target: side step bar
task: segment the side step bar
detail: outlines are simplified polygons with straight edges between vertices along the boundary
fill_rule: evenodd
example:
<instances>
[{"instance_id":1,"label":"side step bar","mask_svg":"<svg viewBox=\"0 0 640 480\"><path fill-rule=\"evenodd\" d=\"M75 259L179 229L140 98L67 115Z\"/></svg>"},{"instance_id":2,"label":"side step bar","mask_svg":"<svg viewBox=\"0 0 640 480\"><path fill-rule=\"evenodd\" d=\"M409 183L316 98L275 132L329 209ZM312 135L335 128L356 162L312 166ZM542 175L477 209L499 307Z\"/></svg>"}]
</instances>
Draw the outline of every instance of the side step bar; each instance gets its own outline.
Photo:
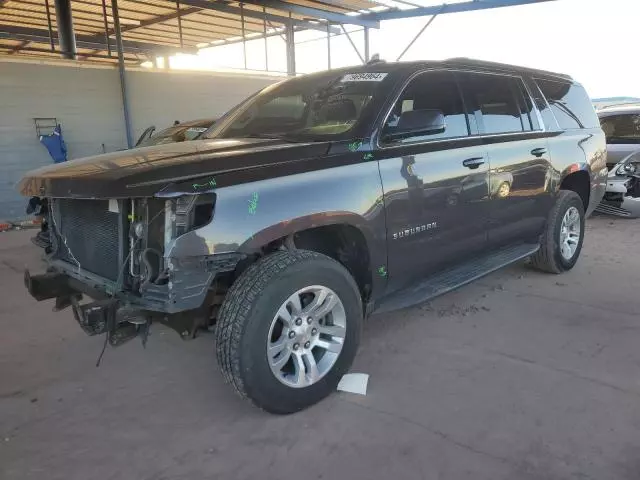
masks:
<instances>
[{"instance_id":1,"label":"side step bar","mask_svg":"<svg viewBox=\"0 0 640 480\"><path fill-rule=\"evenodd\" d=\"M522 244L514 246L510 246L477 258L473 261L437 273L430 277L399 291L393 293L381 299L377 304L372 314L385 313L420 304L462 286L501 268L531 255L539 249L539 244Z\"/></svg>"},{"instance_id":2,"label":"side step bar","mask_svg":"<svg viewBox=\"0 0 640 480\"><path fill-rule=\"evenodd\" d=\"M622 217L631 217L632 212L623 208L602 202L595 208L596 212L604 214L617 216Z\"/></svg>"}]
</instances>

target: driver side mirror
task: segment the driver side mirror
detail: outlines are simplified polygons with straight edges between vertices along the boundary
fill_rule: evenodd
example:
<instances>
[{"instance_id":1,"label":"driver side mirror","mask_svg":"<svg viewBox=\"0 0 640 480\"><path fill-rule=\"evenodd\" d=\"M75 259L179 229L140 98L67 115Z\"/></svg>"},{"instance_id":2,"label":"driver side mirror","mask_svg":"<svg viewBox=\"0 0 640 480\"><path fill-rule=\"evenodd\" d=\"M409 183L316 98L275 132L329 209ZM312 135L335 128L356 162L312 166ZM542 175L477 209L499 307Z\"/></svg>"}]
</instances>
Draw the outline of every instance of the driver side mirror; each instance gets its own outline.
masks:
<instances>
[{"instance_id":1,"label":"driver side mirror","mask_svg":"<svg viewBox=\"0 0 640 480\"><path fill-rule=\"evenodd\" d=\"M397 126L389 128L389 131L384 134L385 140L396 140L406 138L413 136L435 134L444 132L446 127L445 117L441 110L431 109L422 109L403 112L398 121Z\"/></svg>"}]
</instances>

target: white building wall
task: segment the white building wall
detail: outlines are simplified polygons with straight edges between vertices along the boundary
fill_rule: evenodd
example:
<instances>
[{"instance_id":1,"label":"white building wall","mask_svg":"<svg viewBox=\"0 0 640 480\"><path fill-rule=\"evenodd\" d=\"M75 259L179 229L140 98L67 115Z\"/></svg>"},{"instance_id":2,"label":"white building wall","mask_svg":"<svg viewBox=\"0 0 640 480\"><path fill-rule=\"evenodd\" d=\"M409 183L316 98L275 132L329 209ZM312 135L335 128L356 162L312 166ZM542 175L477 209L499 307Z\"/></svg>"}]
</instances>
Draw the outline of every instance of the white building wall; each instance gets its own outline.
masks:
<instances>
[{"instance_id":1,"label":"white building wall","mask_svg":"<svg viewBox=\"0 0 640 480\"><path fill-rule=\"evenodd\" d=\"M14 187L26 171L54 162L37 138L34 117L56 117L61 124L70 159L126 148L126 141L118 70L113 67L90 66L79 63L0 60L0 221L24 218L26 201L17 192ZM231 74L196 72L154 71L142 69L131 69L126 73L134 141L151 124L159 129L170 126L175 119L180 121L218 116L254 92L273 82L277 78Z\"/></svg>"}]
</instances>

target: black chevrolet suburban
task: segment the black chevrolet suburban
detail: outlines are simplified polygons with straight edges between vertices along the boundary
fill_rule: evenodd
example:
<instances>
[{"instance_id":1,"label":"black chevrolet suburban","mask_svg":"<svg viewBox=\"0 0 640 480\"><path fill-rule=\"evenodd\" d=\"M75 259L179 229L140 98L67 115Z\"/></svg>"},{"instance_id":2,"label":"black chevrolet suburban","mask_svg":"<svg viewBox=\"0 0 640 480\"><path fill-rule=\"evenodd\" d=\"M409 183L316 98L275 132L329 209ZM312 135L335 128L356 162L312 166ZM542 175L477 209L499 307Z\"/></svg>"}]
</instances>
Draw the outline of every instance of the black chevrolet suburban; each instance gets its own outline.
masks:
<instances>
[{"instance_id":1,"label":"black chevrolet suburban","mask_svg":"<svg viewBox=\"0 0 640 480\"><path fill-rule=\"evenodd\" d=\"M585 89L567 75L465 59L438 62L376 63L298 77L267 87L226 114L198 140L106 154L28 172L18 187L24 195L49 198L51 234L47 273L36 275L25 272L25 285L36 300L55 299L55 309L70 307L78 323L89 334L103 334L114 347L137 335L145 341L152 321L167 324L185 338L193 338L201 328L215 329L217 357L223 376L243 396L269 412L288 413L307 407L330 393L353 362L365 317L421 303L515 261L529 258L533 267L556 274L571 269L580 255L586 219L603 196L607 176L605 138Z\"/></svg>"}]
</instances>

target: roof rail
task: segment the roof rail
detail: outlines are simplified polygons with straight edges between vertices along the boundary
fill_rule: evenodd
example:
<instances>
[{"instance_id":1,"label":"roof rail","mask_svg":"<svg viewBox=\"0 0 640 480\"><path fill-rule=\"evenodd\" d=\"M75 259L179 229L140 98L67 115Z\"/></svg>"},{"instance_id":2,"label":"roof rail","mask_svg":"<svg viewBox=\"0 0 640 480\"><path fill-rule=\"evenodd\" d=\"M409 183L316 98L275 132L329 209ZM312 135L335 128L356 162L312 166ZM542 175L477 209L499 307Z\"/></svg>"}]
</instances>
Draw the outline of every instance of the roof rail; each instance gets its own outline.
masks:
<instances>
[{"instance_id":1,"label":"roof rail","mask_svg":"<svg viewBox=\"0 0 640 480\"><path fill-rule=\"evenodd\" d=\"M506 70L513 70L533 72L543 74L552 75L558 77L564 78L569 80L573 80L570 75L538 69L535 68L525 67L509 64L475 59L464 57L455 57L444 60L447 62L463 63L469 65L474 65L505 69Z\"/></svg>"}]
</instances>

